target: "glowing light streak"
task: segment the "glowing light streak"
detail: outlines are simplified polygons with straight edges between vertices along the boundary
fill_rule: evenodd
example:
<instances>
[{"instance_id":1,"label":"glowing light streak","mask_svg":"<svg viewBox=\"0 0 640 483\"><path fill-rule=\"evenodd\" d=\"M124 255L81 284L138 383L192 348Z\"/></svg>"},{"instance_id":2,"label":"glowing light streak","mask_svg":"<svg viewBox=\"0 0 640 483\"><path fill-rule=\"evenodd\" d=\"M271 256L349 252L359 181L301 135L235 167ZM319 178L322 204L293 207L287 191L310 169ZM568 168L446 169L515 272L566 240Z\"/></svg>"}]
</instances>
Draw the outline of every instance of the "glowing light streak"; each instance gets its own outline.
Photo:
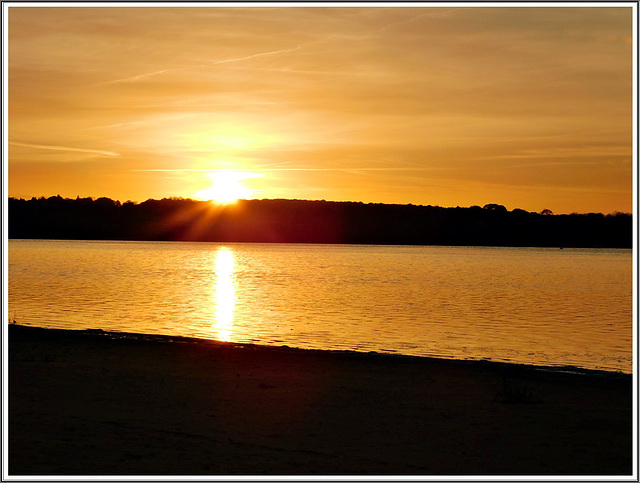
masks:
<instances>
[{"instance_id":1,"label":"glowing light streak","mask_svg":"<svg viewBox=\"0 0 640 483\"><path fill-rule=\"evenodd\" d=\"M224 341L230 341L234 318L235 302L236 298L235 293L235 264L232 252L226 248L222 248L216 253L215 264L215 270L216 278L214 300L215 298L215 306L216 322L212 325L218 331L218 339Z\"/></svg>"}]
</instances>

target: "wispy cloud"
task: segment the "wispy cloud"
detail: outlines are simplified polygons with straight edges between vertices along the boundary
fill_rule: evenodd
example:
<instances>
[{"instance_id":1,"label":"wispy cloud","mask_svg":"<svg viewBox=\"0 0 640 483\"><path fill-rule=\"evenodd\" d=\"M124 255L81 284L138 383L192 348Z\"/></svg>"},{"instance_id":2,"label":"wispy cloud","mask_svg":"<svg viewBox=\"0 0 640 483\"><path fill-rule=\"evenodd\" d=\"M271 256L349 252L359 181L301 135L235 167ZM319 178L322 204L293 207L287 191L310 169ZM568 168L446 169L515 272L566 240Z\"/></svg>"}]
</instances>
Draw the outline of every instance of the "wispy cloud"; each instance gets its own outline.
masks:
<instances>
[{"instance_id":1,"label":"wispy cloud","mask_svg":"<svg viewBox=\"0 0 640 483\"><path fill-rule=\"evenodd\" d=\"M374 171L419 171L439 169L439 168L419 166L420 167L376 167L354 168L350 167L338 168L309 168L305 167L283 168L242 168L242 171L252 171L256 172L273 171L307 171L330 172ZM181 169L183 168L171 169L159 168L157 169L153 168L151 169L134 169L130 171L139 172L216 172L235 171L228 169L209 169L205 168L199 169Z\"/></svg>"},{"instance_id":2,"label":"wispy cloud","mask_svg":"<svg viewBox=\"0 0 640 483\"><path fill-rule=\"evenodd\" d=\"M11 145L30 148L39 149L61 151L80 152L105 156L119 156L120 153L110 151L90 149L69 147L70 146L47 145L28 143L14 142L10 142L7 144Z\"/></svg>"}]
</instances>

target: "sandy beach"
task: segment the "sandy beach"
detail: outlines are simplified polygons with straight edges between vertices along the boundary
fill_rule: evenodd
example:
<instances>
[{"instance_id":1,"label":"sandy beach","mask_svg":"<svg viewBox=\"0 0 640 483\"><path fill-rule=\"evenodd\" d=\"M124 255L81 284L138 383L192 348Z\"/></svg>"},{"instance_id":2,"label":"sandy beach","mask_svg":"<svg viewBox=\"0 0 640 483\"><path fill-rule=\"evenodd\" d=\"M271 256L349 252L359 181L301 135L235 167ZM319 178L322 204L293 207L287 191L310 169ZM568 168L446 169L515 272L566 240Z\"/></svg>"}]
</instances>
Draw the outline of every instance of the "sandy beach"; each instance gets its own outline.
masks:
<instances>
[{"instance_id":1,"label":"sandy beach","mask_svg":"<svg viewBox=\"0 0 640 483\"><path fill-rule=\"evenodd\" d=\"M72 331L9 326L9 475L469 475L632 475L632 379L630 375L589 373L577 374L496 363L455 361L344 352L327 352L244 345L170 337L134 337L116 333Z\"/></svg>"}]
</instances>

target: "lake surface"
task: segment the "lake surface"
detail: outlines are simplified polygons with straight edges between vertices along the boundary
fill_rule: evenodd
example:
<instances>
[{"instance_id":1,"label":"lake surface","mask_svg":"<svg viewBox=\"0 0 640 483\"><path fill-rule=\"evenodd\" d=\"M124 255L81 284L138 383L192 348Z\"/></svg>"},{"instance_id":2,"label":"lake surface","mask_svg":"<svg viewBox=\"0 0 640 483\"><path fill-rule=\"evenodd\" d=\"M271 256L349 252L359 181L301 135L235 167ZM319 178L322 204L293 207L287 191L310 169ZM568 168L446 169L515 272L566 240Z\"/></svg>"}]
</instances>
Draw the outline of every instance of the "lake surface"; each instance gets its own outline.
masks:
<instances>
[{"instance_id":1,"label":"lake surface","mask_svg":"<svg viewBox=\"0 0 640 483\"><path fill-rule=\"evenodd\" d=\"M8 250L8 315L23 325L71 329L99 328L111 331L188 336L228 341L320 349L370 351L461 359L475 359L632 372L632 250L406 246L270 244L228 244L171 242L10 240Z\"/></svg>"}]
</instances>

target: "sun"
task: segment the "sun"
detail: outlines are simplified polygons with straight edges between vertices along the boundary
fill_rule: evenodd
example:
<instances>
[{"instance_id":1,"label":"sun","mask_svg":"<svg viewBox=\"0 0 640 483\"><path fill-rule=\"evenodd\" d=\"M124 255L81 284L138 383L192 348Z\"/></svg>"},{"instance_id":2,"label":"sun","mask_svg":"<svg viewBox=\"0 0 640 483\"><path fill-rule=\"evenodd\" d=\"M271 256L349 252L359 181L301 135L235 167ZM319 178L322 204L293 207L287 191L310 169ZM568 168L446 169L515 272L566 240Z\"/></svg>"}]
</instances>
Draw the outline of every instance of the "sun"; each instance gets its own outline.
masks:
<instances>
[{"instance_id":1,"label":"sun","mask_svg":"<svg viewBox=\"0 0 640 483\"><path fill-rule=\"evenodd\" d=\"M231 203L243 198L247 198L249 194L249 190L236 180L232 180L224 181L220 180L215 182L211 187L205 190L202 190L196 193L196 197L221 203Z\"/></svg>"},{"instance_id":2,"label":"sun","mask_svg":"<svg viewBox=\"0 0 640 483\"><path fill-rule=\"evenodd\" d=\"M251 194L250 190L241 183L240 180L254 177L263 176L255 173L247 173L231 171L222 171L209 173L208 176L214 180L213 185L209 188L197 192L194 196L199 199L210 201L214 201L218 203L233 203L241 199L248 199Z\"/></svg>"}]
</instances>

